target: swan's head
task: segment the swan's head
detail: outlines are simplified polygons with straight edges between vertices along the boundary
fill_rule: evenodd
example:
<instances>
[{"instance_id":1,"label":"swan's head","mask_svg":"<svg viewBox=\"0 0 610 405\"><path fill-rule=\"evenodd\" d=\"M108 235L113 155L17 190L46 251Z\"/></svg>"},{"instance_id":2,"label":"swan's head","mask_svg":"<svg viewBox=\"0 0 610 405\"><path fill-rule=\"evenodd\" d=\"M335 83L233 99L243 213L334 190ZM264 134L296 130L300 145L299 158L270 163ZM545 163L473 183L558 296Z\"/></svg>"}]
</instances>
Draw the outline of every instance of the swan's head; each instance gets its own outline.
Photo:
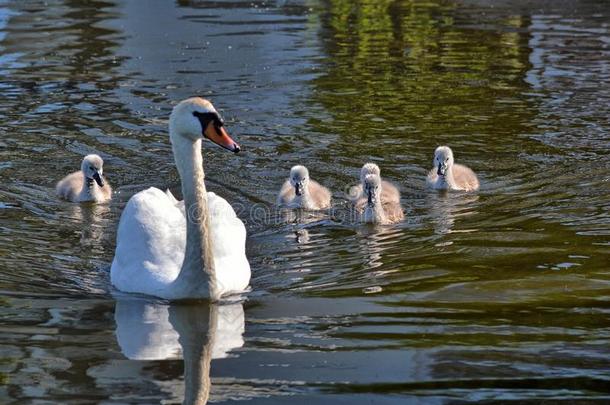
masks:
<instances>
[{"instance_id":1,"label":"swan's head","mask_svg":"<svg viewBox=\"0 0 610 405\"><path fill-rule=\"evenodd\" d=\"M375 174L368 174L364 179L363 183L364 187L364 191L367 197L367 201L369 206L375 206L376 202L380 200L381 188L381 179L379 175Z\"/></svg>"},{"instance_id":2,"label":"swan's head","mask_svg":"<svg viewBox=\"0 0 610 405\"><path fill-rule=\"evenodd\" d=\"M103 159L99 155L91 154L84 157L81 165L81 169L86 179L90 180L94 180L100 187L104 187L103 172Z\"/></svg>"},{"instance_id":3,"label":"swan's head","mask_svg":"<svg viewBox=\"0 0 610 405\"><path fill-rule=\"evenodd\" d=\"M304 191L308 185L309 179L309 173L307 168L300 165L298 165L291 168L289 180L291 184L295 189L295 194L298 196L302 195Z\"/></svg>"},{"instance_id":4,"label":"swan's head","mask_svg":"<svg viewBox=\"0 0 610 405\"><path fill-rule=\"evenodd\" d=\"M365 163L361 169L360 176L361 183L364 183L364 181L367 175L372 174L376 174L374 175L380 176L380 170L379 166L373 163Z\"/></svg>"},{"instance_id":5,"label":"swan's head","mask_svg":"<svg viewBox=\"0 0 610 405\"><path fill-rule=\"evenodd\" d=\"M433 164L437 169L437 174L440 176L444 176L449 168L453 165L454 161L452 150L446 146L438 146L435 151Z\"/></svg>"},{"instance_id":6,"label":"swan's head","mask_svg":"<svg viewBox=\"0 0 610 405\"><path fill-rule=\"evenodd\" d=\"M174 107L170 117L169 123L171 136L180 136L185 137L193 141L203 138L207 138L218 145L228 150L236 153L240 151L239 145L231 139L224 127L224 122L212 104L207 100L198 97L194 97L182 101Z\"/></svg>"}]
</instances>

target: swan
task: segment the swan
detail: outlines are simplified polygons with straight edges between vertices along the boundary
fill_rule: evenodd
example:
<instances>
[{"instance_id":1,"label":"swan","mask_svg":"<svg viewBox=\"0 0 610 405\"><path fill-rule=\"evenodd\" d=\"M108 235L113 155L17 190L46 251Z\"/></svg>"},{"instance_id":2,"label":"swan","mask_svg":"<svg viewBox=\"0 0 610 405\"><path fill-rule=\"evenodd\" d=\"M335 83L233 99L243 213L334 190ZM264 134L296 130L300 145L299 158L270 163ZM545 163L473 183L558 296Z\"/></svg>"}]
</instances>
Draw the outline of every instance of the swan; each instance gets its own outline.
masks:
<instances>
[{"instance_id":1,"label":"swan","mask_svg":"<svg viewBox=\"0 0 610 405\"><path fill-rule=\"evenodd\" d=\"M214 193L206 191L201 150L203 137L237 154L240 149L225 130L221 118L211 103L204 99L195 97L184 100L174 107L169 120L169 131L175 163L179 172L184 202L178 202L169 191L164 192L153 187L135 194L128 202L121 216L118 229L115 255L111 268L111 283L120 291L146 294L170 300L193 299L207 299L216 300L224 294L243 291L249 284L250 268L245 252L246 229L228 202Z\"/></svg>"},{"instance_id":2,"label":"swan","mask_svg":"<svg viewBox=\"0 0 610 405\"><path fill-rule=\"evenodd\" d=\"M364 192L366 196L357 201L356 208L361 213L363 222L368 223L385 225L386 224L392 224L400 221L404 219L404 213L400 204L394 201L389 201L383 202L381 193L382 187L381 177L376 174L369 174L364 179Z\"/></svg>"},{"instance_id":3,"label":"swan","mask_svg":"<svg viewBox=\"0 0 610 405\"><path fill-rule=\"evenodd\" d=\"M433 164L434 166L427 176L427 183L430 188L440 190L450 190L475 191L479 189L479 182L475 173L469 168L459 164L455 164L452 150L446 146L440 146L435 149Z\"/></svg>"},{"instance_id":4,"label":"swan","mask_svg":"<svg viewBox=\"0 0 610 405\"><path fill-rule=\"evenodd\" d=\"M328 209L331 205L331 192L325 187L315 181L310 179L308 169L300 164L291 168L289 178L283 185L278 196L278 205L290 208L300 208L312 210Z\"/></svg>"},{"instance_id":5,"label":"swan","mask_svg":"<svg viewBox=\"0 0 610 405\"><path fill-rule=\"evenodd\" d=\"M360 178L361 184L351 187L349 191L349 199L353 202L355 202L362 198L366 197L363 192L363 186L365 177L370 174L375 174L380 177L380 169L378 165L373 163L366 163L361 167ZM400 192L396 186L390 182L383 180L381 182L381 199L382 203L386 202L390 202L400 203Z\"/></svg>"},{"instance_id":6,"label":"swan","mask_svg":"<svg viewBox=\"0 0 610 405\"><path fill-rule=\"evenodd\" d=\"M81 170L70 174L58 182L56 186L56 192L59 197L72 202L105 202L111 199L112 195L112 190L110 185L104 181L103 172L103 160L99 155L93 154L85 156L81 164Z\"/></svg>"}]
</instances>

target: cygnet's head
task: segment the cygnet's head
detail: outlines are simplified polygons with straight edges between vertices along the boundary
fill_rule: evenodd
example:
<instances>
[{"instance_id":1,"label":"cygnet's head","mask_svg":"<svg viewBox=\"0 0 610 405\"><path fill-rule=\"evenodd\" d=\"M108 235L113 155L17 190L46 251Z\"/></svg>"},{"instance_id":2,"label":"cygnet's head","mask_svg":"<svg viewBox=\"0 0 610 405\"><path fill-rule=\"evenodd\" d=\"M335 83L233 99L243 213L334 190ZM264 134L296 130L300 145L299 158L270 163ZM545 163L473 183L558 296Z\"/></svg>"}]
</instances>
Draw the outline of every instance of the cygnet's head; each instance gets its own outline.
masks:
<instances>
[{"instance_id":1,"label":"cygnet's head","mask_svg":"<svg viewBox=\"0 0 610 405\"><path fill-rule=\"evenodd\" d=\"M435 149L434 159L433 163L436 168L437 166L437 174L440 176L444 176L449 168L453 165L454 161L452 150L446 146L440 146Z\"/></svg>"},{"instance_id":2,"label":"cygnet's head","mask_svg":"<svg viewBox=\"0 0 610 405\"><path fill-rule=\"evenodd\" d=\"M379 175L375 174L368 174L364 179L364 191L367 196L367 201L369 206L374 206L376 202L380 200L381 188L381 180Z\"/></svg>"},{"instance_id":3,"label":"cygnet's head","mask_svg":"<svg viewBox=\"0 0 610 405\"><path fill-rule=\"evenodd\" d=\"M240 151L239 145L231 139L224 127L224 122L214 107L209 101L199 97L193 97L182 101L174 107L170 117L169 125L170 131L170 137L174 138L178 136L184 137L194 142L199 139L206 138L220 146L228 150L236 153Z\"/></svg>"},{"instance_id":4,"label":"cygnet's head","mask_svg":"<svg viewBox=\"0 0 610 405\"><path fill-rule=\"evenodd\" d=\"M91 154L84 157L81 165L81 169L86 179L90 180L94 180L100 187L104 187L103 172L103 159L99 155Z\"/></svg>"},{"instance_id":5,"label":"cygnet's head","mask_svg":"<svg viewBox=\"0 0 610 405\"><path fill-rule=\"evenodd\" d=\"M309 180L309 173L307 168L301 165L298 165L291 168L290 175L290 180L289 178L290 183L295 189L295 194L298 196L302 195L308 184Z\"/></svg>"},{"instance_id":6,"label":"cygnet's head","mask_svg":"<svg viewBox=\"0 0 610 405\"><path fill-rule=\"evenodd\" d=\"M372 174L376 174L374 175L380 176L380 169L378 165L373 163L365 163L361 169L360 176L361 183L364 183L364 181L367 175Z\"/></svg>"}]
</instances>

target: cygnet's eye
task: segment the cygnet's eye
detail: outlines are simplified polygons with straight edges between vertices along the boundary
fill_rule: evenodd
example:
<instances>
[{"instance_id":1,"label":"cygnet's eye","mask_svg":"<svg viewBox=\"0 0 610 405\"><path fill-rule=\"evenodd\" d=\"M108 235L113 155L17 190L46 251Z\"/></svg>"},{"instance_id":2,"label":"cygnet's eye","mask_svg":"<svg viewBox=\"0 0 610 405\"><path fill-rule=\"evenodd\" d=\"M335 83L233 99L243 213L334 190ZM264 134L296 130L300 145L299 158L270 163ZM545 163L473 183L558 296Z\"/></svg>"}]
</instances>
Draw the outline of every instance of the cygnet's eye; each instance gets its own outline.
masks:
<instances>
[{"instance_id":1,"label":"cygnet's eye","mask_svg":"<svg viewBox=\"0 0 610 405\"><path fill-rule=\"evenodd\" d=\"M89 168L90 170L94 170L93 166L90 166Z\"/></svg>"},{"instance_id":2,"label":"cygnet's eye","mask_svg":"<svg viewBox=\"0 0 610 405\"><path fill-rule=\"evenodd\" d=\"M449 159L450 158L446 158L445 161L447 162Z\"/></svg>"}]
</instances>

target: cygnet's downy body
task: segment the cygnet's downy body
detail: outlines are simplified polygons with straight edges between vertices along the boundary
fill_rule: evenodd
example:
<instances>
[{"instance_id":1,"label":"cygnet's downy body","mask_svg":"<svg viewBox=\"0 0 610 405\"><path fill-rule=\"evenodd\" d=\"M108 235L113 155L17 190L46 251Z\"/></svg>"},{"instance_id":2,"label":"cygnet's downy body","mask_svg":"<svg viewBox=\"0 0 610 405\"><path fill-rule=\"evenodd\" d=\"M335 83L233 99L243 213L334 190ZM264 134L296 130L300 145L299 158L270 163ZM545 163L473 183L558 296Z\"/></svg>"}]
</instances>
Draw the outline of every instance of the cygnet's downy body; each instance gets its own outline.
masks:
<instances>
[{"instance_id":1,"label":"cygnet's downy body","mask_svg":"<svg viewBox=\"0 0 610 405\"><path fill-rule=\"evenodd\" d=\"M427 183L430 188L440 190L469 191L475 191L479 189L479 182L475 173L469 168L463 165L454 163L453 151L448 146L439 146L435 151L433 164L434 166L427 176Z\"/></svg>"},{"instance_id":2,"label":"cygnet's downy body","mask_svg":"<svg viewBox=\"0 0 610 405\"><path fill-rule=\"evenodd\" d=\"M349 191L349 198L353 203L365 197L364 190L364 181L366 176L373 173L381 178L379 165L372 163L365 163L361 169L360 176L360 180L361 184L351 187ZM396 186L390 182L382 179L381 182L381 199L382 203L393 202L400 203L400 192Z\"/></svg>"},{"instance_id":3,"label":"cygnet's downy body","mask_svg":"<svg viewBox=\"0 0 610 405\"><path fill-rule=\"evenodd\" d=\"M111 199L112 195L112 190L110 185L105 180L103 176L103 161L101 157L95 154L91 154L84 157L81 166L81 170L70 174L57 183L56 187L56 191L59 196L64 199L73 202L105 202Z\"/></svg>"},{"instance_id":4,"label":"cygnet's downy body","mask_svg":"<svg viewBox=\"0 0 610 405\"><path fill-rule=\"evenodd\" d=\"M318 210L330 208L331 204L331 194L329 190L310 178L307 167L298 165L291 168L289 179L283 185L278 196L277 204L289 208L299 208L311 210Z\"/></svg>"},{"instance_id":5,"label":"cygnet's downy body","mask_svg":"<svg viewBox=\"0 0 610 405\"><path fill-rule=\"evenodd\" d=\"M383 225L396 223L404 219L404 213L399 202L389 201L383 202L381 193L382 189L382 182L379 176L375 174L369 174L364 179L363 186L364 196L356 204L356 209L361 213L362 221L366 223L378 224Z\"/></svg>"}]
</instances>

